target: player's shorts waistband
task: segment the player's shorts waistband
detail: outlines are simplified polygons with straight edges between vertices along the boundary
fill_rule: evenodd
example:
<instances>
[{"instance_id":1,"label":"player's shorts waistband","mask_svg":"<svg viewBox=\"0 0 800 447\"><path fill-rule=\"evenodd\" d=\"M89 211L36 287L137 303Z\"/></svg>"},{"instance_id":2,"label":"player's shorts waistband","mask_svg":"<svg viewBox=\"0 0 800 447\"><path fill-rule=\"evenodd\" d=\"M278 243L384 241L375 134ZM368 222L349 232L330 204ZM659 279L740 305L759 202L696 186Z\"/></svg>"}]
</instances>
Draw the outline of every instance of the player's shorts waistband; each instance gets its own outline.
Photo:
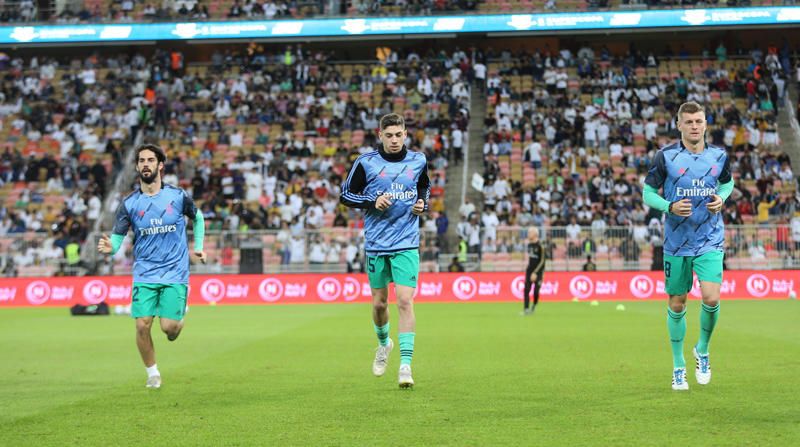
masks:
<instances>
[{"instance_id":1,"label":"player's shorts waistband","mask_svg":"<svg viewBox=\"0 0 800 447\"><path fill-rule=\"evenodd\" d=\"M389 255L398 253L406 251L417 250L419 249L418 245L413 247L401 248L397 249L385 250L366 250L367 256L378 256Z\"/></svg>"}]
</instances>

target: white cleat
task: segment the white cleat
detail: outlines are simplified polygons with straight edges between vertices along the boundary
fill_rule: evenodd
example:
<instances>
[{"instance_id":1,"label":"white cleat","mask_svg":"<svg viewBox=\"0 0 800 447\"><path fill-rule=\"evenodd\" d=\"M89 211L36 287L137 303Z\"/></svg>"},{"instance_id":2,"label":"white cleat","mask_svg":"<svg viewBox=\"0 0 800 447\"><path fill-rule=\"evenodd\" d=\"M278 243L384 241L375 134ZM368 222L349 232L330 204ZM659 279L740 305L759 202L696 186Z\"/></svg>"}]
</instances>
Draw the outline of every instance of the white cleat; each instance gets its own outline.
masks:
<instances>
[{"instance_id":1,"label":"white cleat","mask_svg":"<svg viewBox=\"0 0 800 447\"><path fill-rule=\"evenodd\" d=\"M675 368L673 372L672 385L672 389L678 391L684 390L688 390L689 388L688 382L686 380L686 368Z\"/></svg>"},{"instance_id":2,"label":"white cleat","mask_svg":"<svg viewBox=\"0 0 800 447\"><path fill-rule=\"evenodd\" d=\"M710 383L711 377L711 371L709 358L709 354L701 355L697 352L696 347L693 350L693 354L695 358L696 362L696 379L699 385L706 385Z\"/></svg>"},{"instance_id":3,"label":"white cleat","mask_svg":"<svg viewBox=\"0 0 800 447\"><path fill-rule=\"evenodd\" d=\"M380 377L384 375L387 367L389 355L393 348L393 343L390 337L386 346L379 346L377 347L372 369L375 376Z\"/></svg>"},{"instance_id":4,"label":"white cleat","mask_svg":"<svg viewBox=\"0 0 800 447\"><path fill-rule=\"evenodd\" d=\"M153 388L157 389L160 388L161 384L161 376L159 375L154 375L156 376L151 376L147 378L146 387L149 388Z\"/></svg>"},{"instance_id":5,"label":"white cleat","mask_svg":"<svg viewBox=\"0 0 800 447\"><path fill-rule=\"evenodd\" d=\"M414 387L414 381L412 377L411 365L401 364L399 371L398 379L399 383L399 387L403 389L409 389Z\"/></svg>"}]
</instances>

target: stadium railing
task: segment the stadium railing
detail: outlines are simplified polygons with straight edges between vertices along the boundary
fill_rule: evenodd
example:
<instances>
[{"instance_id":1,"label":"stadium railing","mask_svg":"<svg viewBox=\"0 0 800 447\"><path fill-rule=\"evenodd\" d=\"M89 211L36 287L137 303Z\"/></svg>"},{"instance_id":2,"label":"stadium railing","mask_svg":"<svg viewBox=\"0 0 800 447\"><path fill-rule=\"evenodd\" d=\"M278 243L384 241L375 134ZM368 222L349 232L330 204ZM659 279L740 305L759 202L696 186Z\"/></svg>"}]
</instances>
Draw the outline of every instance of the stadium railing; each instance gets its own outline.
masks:
<instances>
[{"instance_id":1,"label":"stadium railing","mask_svg":"<svg viewBox=\"0 0 800 447\"><path fill-rule=\"evenodd\" d=\"M331 228L322 230L238 232L210 232L206 237L205 247L209 264L192 266L192 273L342 273L348 271L348 251L357 253L363 269L363 233L360 229ZM663 229L655 226L650 228L644 226L593 228L584 225L576 238L570 238L567 227L545 227L542 232L542 240L545 245L549 271L579 271L583 268L590 254L598 271L638 270L661 270ZM49 276L97 274L104 275L130 275L133 263L129 237L115 258L102 257L93 250L83 253L79 264L68 265L63 256L53 257L53 240L43 233L25 233L0 236L0 276ZM726 225L726 269L800 269L800 237L793 235L790 225ZM480 255L470 254L464 265L467 271L524 271L527 262L526 255L527 227L505 227L496 228L497 238L493 241L484 239ZM423 230L421 234L421 271L426 272L445 271L455 254L438 253L435 231ZM314 250L324 252L324 262L311 262ZM89 238L94 244L100 233L93 233Z\"/></svg>"},{"instance_id":2,"label":"stadium railing","mask_svg":"<svg viewBox=\"0 0 800 447\"><path fill-rule=\"evenodd\" d=\"M604 271L638 270L663 270L663 227L638 225L595 228L583 225L577 237L570 238L567 227L548 227L541 229L548 262L547 271L579 271L583 269L590 254L597 270ZM790 225L725 225L725 263L727 269L800 269L800 236L793 240ZM484 252L481 258L481 271L523 271L526 266L525 241L528 229L521 227L497 227L497 237L500 247L494 252L487 252L487 243L483 244Z\"/></svg>"}]
</instances>

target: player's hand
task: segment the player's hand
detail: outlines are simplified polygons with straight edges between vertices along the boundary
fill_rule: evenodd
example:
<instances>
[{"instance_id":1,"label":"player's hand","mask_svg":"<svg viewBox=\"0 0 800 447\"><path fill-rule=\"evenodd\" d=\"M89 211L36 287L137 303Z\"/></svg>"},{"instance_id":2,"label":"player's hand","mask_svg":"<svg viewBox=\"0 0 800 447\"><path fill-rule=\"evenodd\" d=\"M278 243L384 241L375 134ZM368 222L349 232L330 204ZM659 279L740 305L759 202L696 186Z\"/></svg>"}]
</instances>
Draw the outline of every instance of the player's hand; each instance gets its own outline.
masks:
<instances>
[{"instance_id":1,"label":"player's hand","mask_svg":"<svg viewBox=\"0 0 800 447\"><path fill-rule=\"evenodd\" d=\"M719 213L721 210L724 204L722 199L718 194L714 194L710 196L713 200L706 205L708 210L712 213Z\"/></svg>"},{"instance_id":2,"label":"player's hand","mask_svg":"<svg viewBox=\"0 0 800 447\"><path fill-rule=\"evenodd\" d=\"M538 274L534 272L532 272L530 276L530 281L533 282L537 282L538 278Z\"/></svg>"},{"instance_id":3,"label":"player's hand","mask_svg":"<svg viewBox=\"0 0 800 447\"><path fill-rule=\"evenodd\" d=\"M425 203L422 199L418 199L412 208L412 213L418 216L422 215L424 212Z\"/></svg>"},{"instance_id":4,"label":"player's hand","mask_svg":"<svg viewBox=\"0 0 800 447\"><path fill-rule=\"evenodd\" d=\"M99 253L107 254L111 254L112 250L112 244L110 239L108 235L103 234L100 238L98 242L97 249Z\"/></svg>"},{"instance_id":5,"label":"player's hand","mask_svg":"<svg viewBox=\"0 0 800 447\"><path fill-rule=\"evenodd\" d=\"M376 201L375 208L379 210L379 211L383 211L387 209L388 207L392 205L392 201L390 200L390 196L388 193L384 193L384 194L378 197Z\"/></svg>"},{"instance_id":6,"label":"player's hand","mask_svg":"<svg viewBox=\"0 0 800 447\"><path fill-rule=\"evenodd\" d=\"M201 262L202 264L206 264L207 258L206 253L203 251L194 251L191 256L194 263Z\"/></svg>"},{"instance_id":7,"label":"player's hand","mask_svg":"<svg viewBox=\"0 0 800 447\"><path fill-rule=\"evenodd\" d=\"M672 204L670 208L670 212L675 215L682 217L686 217L691 216L692 212L692 205L689 199L685 198L681 200Z\"/></svg>"}]
</instances>

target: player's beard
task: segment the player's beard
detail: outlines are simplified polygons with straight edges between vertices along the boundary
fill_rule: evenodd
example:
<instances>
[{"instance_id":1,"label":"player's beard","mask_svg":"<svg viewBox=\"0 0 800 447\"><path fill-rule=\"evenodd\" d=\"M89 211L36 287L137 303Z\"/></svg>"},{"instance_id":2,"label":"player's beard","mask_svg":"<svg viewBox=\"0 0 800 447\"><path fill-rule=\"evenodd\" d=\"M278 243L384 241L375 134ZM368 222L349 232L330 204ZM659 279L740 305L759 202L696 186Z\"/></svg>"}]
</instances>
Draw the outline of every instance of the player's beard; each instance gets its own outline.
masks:
<instances>
[{"instance_id":1,"label":"player's beard","mask_svg":"<svg viewBox=\"0 0 800 447\"><path fill-rule=\"evenodd\" d=\"M141 181L147 184L151 184L155 182L158 176L158 174L154 172L150 171L149 172L149 176L145 176L145 172L139 172L139 177Z\"/></svg>"}]
</instances>

